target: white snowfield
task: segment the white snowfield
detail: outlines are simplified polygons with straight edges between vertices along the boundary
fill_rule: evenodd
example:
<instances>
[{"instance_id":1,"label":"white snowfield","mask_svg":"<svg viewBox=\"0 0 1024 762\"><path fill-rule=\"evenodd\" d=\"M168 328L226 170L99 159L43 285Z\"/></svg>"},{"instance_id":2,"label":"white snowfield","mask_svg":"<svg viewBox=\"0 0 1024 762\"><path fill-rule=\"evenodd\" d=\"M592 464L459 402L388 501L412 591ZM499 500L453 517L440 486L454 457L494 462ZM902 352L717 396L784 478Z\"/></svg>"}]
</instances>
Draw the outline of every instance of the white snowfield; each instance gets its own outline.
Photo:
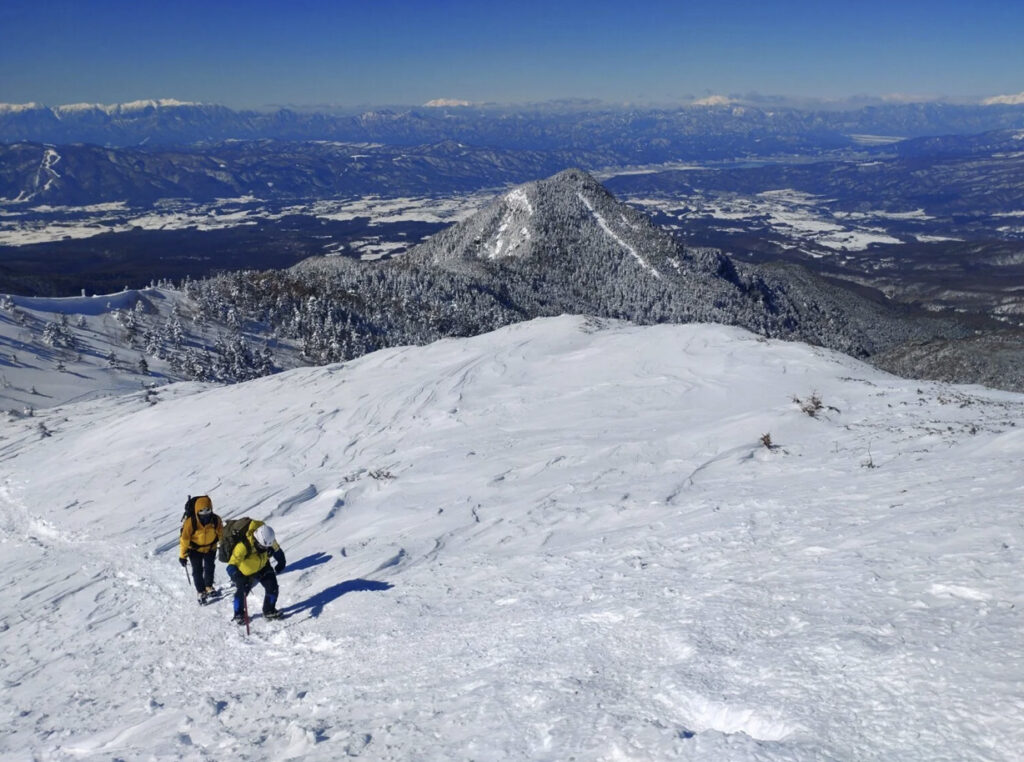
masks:
<instances>
[{"instance_id":1,"label":"white snowfield","mask_svg":"<svg viewBox=\"0 0 1024 762\"><path fill-rule=\"evenodd\" d=\"M283 206L250 196L220 199L207 203L197 203L182 199L165 199L150 206L130 206L125 202L73 206L27 205L35 194L23 194L17 199L0 199L0 246L24 246L72 238L79 239L137 229L154 230L217 230L258 224L262 221L279 220L286 216L300 215L341 222L368 216L374 225L406 222L451 223L468 217L494 194L484 192L443 197L363 197L356 199L331 199ZM55 160L50 157L41 166L36 189L53 180ZM352 243L353 248L360 250L359 243ZM402 246L407 248L410 241L403 241Z\"/></svg>"},{"instance_id":2,"label":"white snowfield","mask_svg":"<svg viewBox=\"0 0 1024 762\"><path fill-rule=\"evenodd\" d=\"M903 240L887 233L887 225L893 221L910 221L925 222L932 219L920 209L897 212L870 211L853 213L833 210L829 205L833 200L791 189L777 189L749 196L738 194L721 194L706 196L701 193L677 197L629 197L628 202L650 213L660 212L685 224L692 219L717 220L722 231L741 230L731 225L720 226L738 220L753 224L759 221L769 230L793 240L822 247L834 252L867 250L873 244L901 244ZM822 256L822 251L811 256Z\"/></svg>"},{"instance_id":3,"label":"white snowfield","mask_svg":"<svg viewBox=\"0 0 1024 762\"><path fill-rule=\"evenodd\" d=\"M0 442L0 663L3 759L335 760L351 756L383 760L1019 760L1024 746L1024 483L1024 395L897 379L851 359L804 345L764 340L738 329L704 325L641 327L564 317L532 321L475 338L379 352L344 365L295 370L230 388L178 383L161 389L155 406L138 394L57 407L6 424ZM177 559L178 526L186 494L209 493L220 515L264 518L274 527L290 564L280 578L283 622L253 619L250 635L230 621L230 599L201 608Z\"/></svg>"}]
</instances>

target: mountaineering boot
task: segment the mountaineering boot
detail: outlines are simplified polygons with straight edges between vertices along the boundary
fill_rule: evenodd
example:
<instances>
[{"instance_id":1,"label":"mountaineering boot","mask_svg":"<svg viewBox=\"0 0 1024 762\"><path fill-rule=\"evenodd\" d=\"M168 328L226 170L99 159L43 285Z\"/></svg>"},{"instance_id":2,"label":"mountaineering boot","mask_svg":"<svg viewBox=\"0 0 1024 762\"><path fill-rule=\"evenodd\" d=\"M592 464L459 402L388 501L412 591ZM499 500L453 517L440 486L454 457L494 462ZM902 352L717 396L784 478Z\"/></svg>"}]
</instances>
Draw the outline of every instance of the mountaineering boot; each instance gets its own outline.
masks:
<instances>
[{"instance_id":1,"label":"mountaineering boot","mask_svg":"<svg viewBox=\"0 0 1024 762\"><path fill-rule=\"evenodd\" d=\"M197 601L199 605L205 605L207 602L207 593L203 592L199 592L197 595Z\"/></svg>"},{"instance_id":2,"label":"mountaineering boot","mask_svg":"<svg viewBox=\"0 0 1024 762\"><path fill-rule=\"evenodd\" d=\"M273 609L263 612L264 617L269 620L278 619L283 617L283 613L276 609Z\"/></svg>"},{"instance_id":3,"label":"mountaineering boot","mask_svg":"<svg viewBox=\"0 0 1024 762\"><path fill-rule=\"evenodd\" d=\"M235 614L232 618L232 622L238 625L245 625L245 618L241 613Z\"/></svg>"}]
</instances>

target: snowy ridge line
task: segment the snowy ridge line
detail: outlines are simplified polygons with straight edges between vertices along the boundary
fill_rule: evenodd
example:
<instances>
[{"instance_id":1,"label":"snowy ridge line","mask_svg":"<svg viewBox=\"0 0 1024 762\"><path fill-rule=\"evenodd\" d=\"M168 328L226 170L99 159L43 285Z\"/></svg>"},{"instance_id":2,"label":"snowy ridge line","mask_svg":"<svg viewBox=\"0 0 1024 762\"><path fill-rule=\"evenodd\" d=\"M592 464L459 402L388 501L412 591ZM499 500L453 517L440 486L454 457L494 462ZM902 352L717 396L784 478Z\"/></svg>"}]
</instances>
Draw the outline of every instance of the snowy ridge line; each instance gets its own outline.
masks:
<instances>
[{"instance_id":1,"label":"snowy ridge line","mask_svg":"<svg viewBox=\"0 0 1024 762\"><path fill-rule=\"evenodd\" d=\"M19 113L27 111L49 111L59 118L61 115L93 111L99 111L111 115L123 113L140 111L150 108L168 108L207 105L202 103L160 98L161 99L148 99L116 104L86 103L79 103L65 104L51 107L36 102L20 103L0 103L0 114L7 113Z\"/></svg>"},{"instance_id":2,"label":"snowy ridge line","mask_svg":"<svg viewBox=\"0 0 1024 762\"><path fill-rule=\"evenodd\" d=\"M47 107L36 102L29 102L27 103L0 103L0 114L11 113L18 113L26 111L45 110Z\"/></svg>"},{"instance_id":3,"label":"snowy ridge line","mask_svg":"<svg viewBox=\"0 0 1024 762\"><path fill-rule=\"evenodd\" d=\"M597 212L595 208L582 192L577 192L577 195L597 221L600 227L614 240L622 247L628 251L638 262L641 266L649 271L658 279L662 277L659 271L655 268L637 252L635 248L626 242L614 232L603 217Z\"/></svg>"}]
</instances>

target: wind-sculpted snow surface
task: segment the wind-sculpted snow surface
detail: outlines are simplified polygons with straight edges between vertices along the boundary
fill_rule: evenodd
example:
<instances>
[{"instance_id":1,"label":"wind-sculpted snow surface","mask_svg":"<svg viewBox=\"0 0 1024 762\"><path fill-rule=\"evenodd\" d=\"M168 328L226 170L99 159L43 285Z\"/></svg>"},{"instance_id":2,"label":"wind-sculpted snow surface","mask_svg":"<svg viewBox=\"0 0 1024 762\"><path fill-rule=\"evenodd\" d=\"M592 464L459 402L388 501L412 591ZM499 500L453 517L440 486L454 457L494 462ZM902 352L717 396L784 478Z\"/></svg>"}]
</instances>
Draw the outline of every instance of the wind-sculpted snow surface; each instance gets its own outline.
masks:
<instances>
[{"instance_id":1,"label":"wind-sculpted snow surface","mask_svg":"<svg viewBox=\"0 0 1024 762\"><path fill-rule=\"evenodd\" d=\"M55 408L7 426L0 441L0 674L5 725L0 757L47 759L373 759L1012 760L1024 746L1020 572L1024 559L1019 467L1024 451L1024 395L901 380L829 351L756 337L740 329L697 324L645 327L564 317L531 321L478 337L376 352L344 365L300 369L225 388L182 383L163 388L155 406L134 395ZM290 562L281 578L283 622L253 621L251 636L229 622L229 602L199 608L177 560L177 527L185 494L208 491L221 516L270 517Z\"/></svg>"}]
</instances>

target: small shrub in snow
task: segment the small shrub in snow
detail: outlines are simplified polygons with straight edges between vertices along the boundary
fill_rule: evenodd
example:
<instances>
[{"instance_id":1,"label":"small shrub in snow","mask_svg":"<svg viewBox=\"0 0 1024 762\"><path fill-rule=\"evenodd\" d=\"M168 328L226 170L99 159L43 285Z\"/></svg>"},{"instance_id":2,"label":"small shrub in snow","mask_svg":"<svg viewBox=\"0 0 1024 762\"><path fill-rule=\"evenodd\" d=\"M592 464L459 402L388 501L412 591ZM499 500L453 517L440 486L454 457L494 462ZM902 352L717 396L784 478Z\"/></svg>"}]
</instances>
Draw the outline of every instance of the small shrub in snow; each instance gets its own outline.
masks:
<instances>
[{"instance_id":1,"label":"small shrub in snow","mask_svg":"<svg viewBox=\"0 0 1024 762\"><path fill-rule=\"evenodd\" d=\"M801 411L811 417L817 417L820 412L825 409L837 413L841 413L838 408L831 406L825 406L817 392L813 392L809 398L803 400L796 396L793 397L793 402L798 405Z\"/></svg>"},{"instance_id":2,"label":"small shrub in snow","mask_svg":"<svg viewBox=\"0 0 1024 762\"><path fill-rule=\"evenodd\" d=\"M818 413L823 407L821 399L815 391L807 400L802 400L798 397L794 396L793 401L799 406L801 411L811 417L816 417Z\"/></svg>"}]
</instances>

